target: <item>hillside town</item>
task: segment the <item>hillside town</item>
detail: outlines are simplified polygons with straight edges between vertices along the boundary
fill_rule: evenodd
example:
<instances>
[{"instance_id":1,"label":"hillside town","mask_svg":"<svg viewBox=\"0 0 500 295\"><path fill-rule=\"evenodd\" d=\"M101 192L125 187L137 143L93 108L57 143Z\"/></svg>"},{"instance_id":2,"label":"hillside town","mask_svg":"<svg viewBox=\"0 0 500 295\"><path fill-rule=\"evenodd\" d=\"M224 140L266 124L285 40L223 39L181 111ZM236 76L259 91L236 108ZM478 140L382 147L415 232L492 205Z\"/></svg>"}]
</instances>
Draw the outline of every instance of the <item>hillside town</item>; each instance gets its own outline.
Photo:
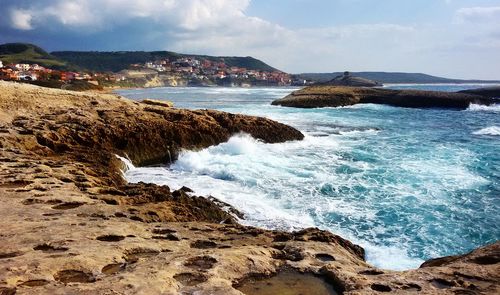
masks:
<instances>
[{"instance_id":1,"label":"hillside town","mask_svg":"<svg viewBox=\"0 0 500 295\"><path fill-rule=\"evenodd\" d=\"M134 68L145 68L154 70L165 74L172 73L183 76L190 79L204 81L220 82L225 81L231 83L235 83L254 85L259 85L264 84L280 86L286 86L292 84L291 75L280 71L264 71L250 70L245 68L232 66L232 67L227 66L223 61L213 61L206 59L202 60L188 57L184 57L174 60L164 59L147 62L144 64L135 64L130 66Z\"/></svg>"},{"instance_id":2,"label":"hillside town","mask_svg":"<svg viewBox=\"0 0 500 295\"><path fill-rule=\"evenodd\" d=\"M206 59L200 59L184 57L173 60L165 59L146 62L142 64L131 64L128 70L124 70L117 73L82 72L64 71L49 68L36 64L23 63L13 64L4 64L0 60L0 80L22 81L26 82L56 80L61 82L84 81L97 85L104 84L108 86L113 85L126 84L134 81L137 85L138 75L144 79L151 79L156 76L165 79L172 78L183 81L182 86L241 86L245 87L256 86L291 86L292 80L289 74L279 71L260 71L226 65L223 61L213 61Z\"/></svg>"}]
</instances>

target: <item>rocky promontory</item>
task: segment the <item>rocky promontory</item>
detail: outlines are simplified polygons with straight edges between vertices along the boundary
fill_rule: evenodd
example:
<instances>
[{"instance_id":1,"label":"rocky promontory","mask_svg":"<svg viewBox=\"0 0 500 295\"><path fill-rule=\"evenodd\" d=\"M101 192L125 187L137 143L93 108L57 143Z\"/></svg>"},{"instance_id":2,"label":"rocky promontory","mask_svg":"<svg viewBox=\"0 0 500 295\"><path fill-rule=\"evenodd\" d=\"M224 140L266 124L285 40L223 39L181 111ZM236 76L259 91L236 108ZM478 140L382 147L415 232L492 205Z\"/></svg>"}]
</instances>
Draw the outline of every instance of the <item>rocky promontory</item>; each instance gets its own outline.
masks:
<instances>
[{"instance_id":1,"label":"rocky promontory","mask_svg":"<svg viewBox=\"0 0 500 295\"><path fill-rule=\"evenodd\" d=\"M284 98L273 101L272 104L277 105L302 108L333 107L345 106L366 103L382 104L401 107L416 108L441 108L464 109L468 108L471 103L488 105L494 103L493 99L487 96L467 93L443 92L434 91L412 90L397 90L382 88L352 87L333 86L310 86L294 92Z\"/></svg>"},{"instance_id":2,"label":"rocky promontory","mask_svg":"<svg viewBox=\"0 0 500 295\"><path fill-rule=\"evenodd\" d=\"M238 224L236 216L243 216L233 208L211 197L199 197L187 187L176 190L152 184L128 184L122 177L123 164L115 155L130 158L135 165L170 163L181 149L199 149L226 141L233 134L243 132L270 143L302 139L303 135L295 129L271 120L208 110L190 111L159 104L134 102L115 95L79 93L0 81L0 215L2 219L0 230L0 294L264 294L265 288L274 288L273 294L308 294L377 294L382 292L436 294L494 294L500 292L500 243L493 244L464 255L431 260L418 269L400 272L377 269L364 261L364 249L330 232L313 229L290 232L265 230Z\"/></svg>"}]
</instances>

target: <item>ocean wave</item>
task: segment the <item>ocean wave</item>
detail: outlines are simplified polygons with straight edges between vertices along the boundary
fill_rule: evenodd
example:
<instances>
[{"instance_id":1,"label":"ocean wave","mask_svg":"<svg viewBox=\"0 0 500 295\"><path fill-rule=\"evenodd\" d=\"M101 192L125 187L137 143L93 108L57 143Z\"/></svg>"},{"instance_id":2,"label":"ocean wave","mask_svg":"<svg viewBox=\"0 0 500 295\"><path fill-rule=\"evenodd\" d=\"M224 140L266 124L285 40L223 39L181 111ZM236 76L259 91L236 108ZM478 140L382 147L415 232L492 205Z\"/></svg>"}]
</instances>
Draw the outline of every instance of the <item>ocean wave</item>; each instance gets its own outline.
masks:
<instances>
[{"instance_id":1,"label":"ocean wave","mask_svg":"<svg viewBox=\"0 0 500 295\"><path fill-rule=\"evenodd\" d=\"M490 105L489 106L485 105L471 104L467 110L468 111L472 111L491 112L496 112L494 113L500 112L500 104L496 104Z\"/></svg>"},{"instance_id":2,"label":"ocean wave","mask_svg":"<svg viewBox=\"0 0 500 295\"><path fill-rule=\"evenodd\" d=\"M500 134L500 127L496 126L490 126L477 131L473 132L474 135L486 135L499 136Z\"/></svg>"}]
</instances>

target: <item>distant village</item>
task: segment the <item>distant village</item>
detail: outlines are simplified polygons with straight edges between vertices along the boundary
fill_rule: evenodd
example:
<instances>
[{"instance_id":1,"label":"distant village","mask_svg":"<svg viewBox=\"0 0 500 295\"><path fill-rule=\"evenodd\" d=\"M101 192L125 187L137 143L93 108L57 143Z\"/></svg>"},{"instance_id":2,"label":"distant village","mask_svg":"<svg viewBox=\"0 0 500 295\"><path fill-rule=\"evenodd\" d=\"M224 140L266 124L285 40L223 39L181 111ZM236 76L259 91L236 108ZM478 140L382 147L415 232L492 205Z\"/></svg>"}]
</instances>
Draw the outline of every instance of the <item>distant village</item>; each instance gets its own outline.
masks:
<instances>
[{"instance_id":1,"label":"distant village","mask_svg":"<svg viewBox=\"0 0 500 295\"><path fill-rule=\"evenodd\" d=\"M83 80L93 84L98 85L98 78L115 79L114 75L109 75L101 73L81 73L66 71L55 70L41 66L37 64L30 64L24 63L4 65L2 61L0 61L0 80L15 81L24 81L28 82L33 81L43 81L54 80L66 82L69 82L77 80Z\"/></svg>"},{"instance_id":2,"label":"distant village","mask_svg":"<svg viewBox=\"0 0 500 295\"><path fill-rule=\"evenodd\" d=\"M184 57L173 60L165 59L145 62L144 64L131 64L129 69L116 73L99 73L62 71L43 67L37 64L29 64L25 63L15 64L3 64L0 60L0 80L25 81L39 81L56 80L70 83L73 81L82 80L97 85L104 84L111 85L129 81L137 80L137 73L144 73L144 76L153 74L163 77L182 79L185 81L186 86L216 86L288 86L292 84L292 80L289 74L279 71L267 71L249 70L245 68L235 67L229 67L222 61L217 62L206 59L201 59Z\"/></svg>"}]
</instances>

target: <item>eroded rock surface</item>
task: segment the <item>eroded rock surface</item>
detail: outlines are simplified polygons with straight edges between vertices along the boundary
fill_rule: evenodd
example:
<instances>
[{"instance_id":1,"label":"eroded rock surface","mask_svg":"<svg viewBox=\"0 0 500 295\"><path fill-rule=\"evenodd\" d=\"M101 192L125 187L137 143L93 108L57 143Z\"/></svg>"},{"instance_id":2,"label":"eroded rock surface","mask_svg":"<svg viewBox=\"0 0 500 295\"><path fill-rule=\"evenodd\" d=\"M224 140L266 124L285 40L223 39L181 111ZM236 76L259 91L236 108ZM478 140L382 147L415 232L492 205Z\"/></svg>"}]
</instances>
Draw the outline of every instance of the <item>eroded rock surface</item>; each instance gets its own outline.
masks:
<instances>
[{"instance_id":1,"label":"eroded rock surface","mask_svg":"<svg viewBox=\"0 0 500 295\"><path fill-rule=\"evenodd\" d=\"M466 90L460 91L460 93L464 93L478 95L496 98L499 99L500 99L500 86L489 86L491 87L486 87L475 89Z\"/></svg>"},{"instance_id":2,"label":"eroded rock surface","mask_svg":"<svg viewBox=\"0 0 500 295\"><path fill-rule=\"evenodd\" d=\"M338 294L374 294L380 292L438 294L494 294L499 292L499 243L474 251L470 254L430 261L420 269L403 272L386 271L373 268L364 261L364 249L338 236L314 228L292 233L265 230L237 224L233 215L220 208L228 205L198 196L186 187L172 192L169 187L150 184L126 184L122 178L120 169L123 165L113 154L128 156L138 165L173 160L181 148L198 149L227 140L235 132L245 132L266 142L276 142L303 138L297 130L270 120L211 111L189 111L138 103L111 95L82 94L0 82L0 215L2 219L0 230L0 294L243 294L237 289L250 278L267 278L287 270L293 270L293 275L306 274L305 281L316 278L329 283Z\"/></svg>"},{"instance_id":3,"label":"eroded rock surface","mask_svg":"<svg viewBox=\"0 0 500 295\"><path fill-rule=\"evenodd\" d=\"M294 92L284 98L273 101L272 104L277 105L302 108L333 107L346 106L364 103L384 104L393 106L415 108L443 108L464 109L468 108L471 103L488 105L494 103L493 99L489 97L467 93L456 93L431 91L411 90L397 90L381 88L349 87L337 86L310 86Z\"/></svg>"}]
</instances>

